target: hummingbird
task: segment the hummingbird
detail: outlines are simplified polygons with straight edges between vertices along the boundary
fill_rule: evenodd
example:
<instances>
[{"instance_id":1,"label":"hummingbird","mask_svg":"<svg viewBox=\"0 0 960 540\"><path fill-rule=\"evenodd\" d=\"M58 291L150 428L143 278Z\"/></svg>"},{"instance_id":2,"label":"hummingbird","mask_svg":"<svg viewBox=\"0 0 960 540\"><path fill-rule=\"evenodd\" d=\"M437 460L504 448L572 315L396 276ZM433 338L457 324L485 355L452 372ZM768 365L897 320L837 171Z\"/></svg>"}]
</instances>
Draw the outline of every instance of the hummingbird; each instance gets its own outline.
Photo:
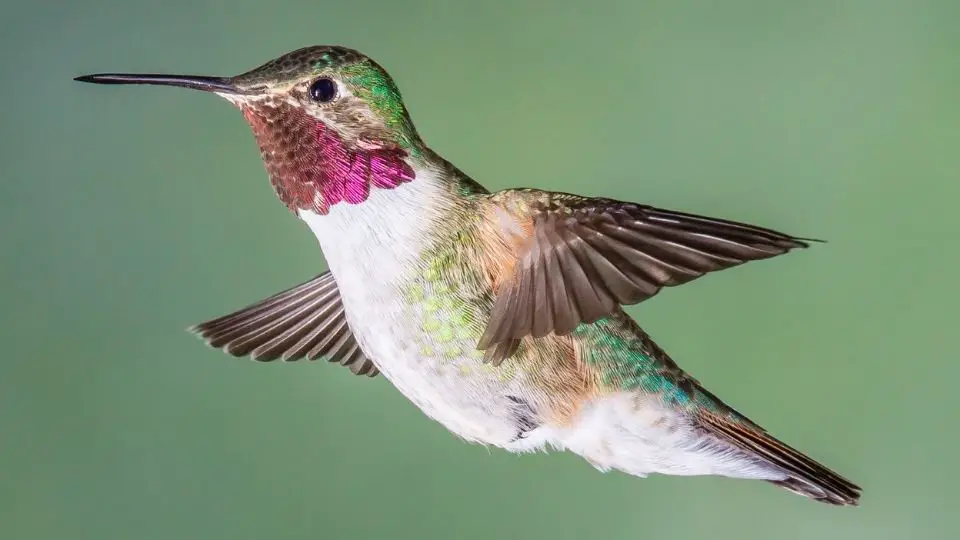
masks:
<instances>
[{"instance_id":1,"label":"hummingbird","mask_svg":"<svg viewBox=\"0 0 960 540\"><path fill-rule=\"evenodd\" d=\"M709 475L765 481L810 499L840 506L858 506L861 488L807 455L791 447L717 397L677 365L623 309L710 273L805 248L815 241L748 224L627 201L526 188L490 191L424 143L390 74L370 57L344 46L311 46L290 52L235 77L107 73L75 77L86 83L165 85L216 93L239 109L252 130L270 182L278 198L316 237L329 269L286 290L189 328L213 348L258 361L328 360L369 378L380 374L420 410L462 440L519 453L551 450L575 452L601 472L616 470L636 477Z\"/></svg>"}]
</instances>

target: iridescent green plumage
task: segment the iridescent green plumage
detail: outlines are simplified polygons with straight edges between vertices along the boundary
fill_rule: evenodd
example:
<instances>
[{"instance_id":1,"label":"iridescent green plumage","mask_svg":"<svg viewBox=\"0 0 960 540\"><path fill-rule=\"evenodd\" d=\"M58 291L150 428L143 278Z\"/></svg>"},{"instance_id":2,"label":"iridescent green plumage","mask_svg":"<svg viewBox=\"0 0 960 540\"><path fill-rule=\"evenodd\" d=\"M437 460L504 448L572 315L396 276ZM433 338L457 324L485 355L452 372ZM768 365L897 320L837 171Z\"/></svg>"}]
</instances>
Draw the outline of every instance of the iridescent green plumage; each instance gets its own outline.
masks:
<instances>
[{"instance_id":1,"label":"iridescent green plumage","mask_svg":"<svg viewBox=\"0 0 960 540\"><path fill-rule=\"evenodd\" d=\"M415 128L410 119L398 89L392 80L380 66L368 59L346 65L339 69L339 73L343 80L355 91L357 96L369 103L372 109L378 113L384 120L386 124L397 135L396 139L400 146L412 152L413 156L419 156L421 152Z\"/></svg>"}]
</instances>

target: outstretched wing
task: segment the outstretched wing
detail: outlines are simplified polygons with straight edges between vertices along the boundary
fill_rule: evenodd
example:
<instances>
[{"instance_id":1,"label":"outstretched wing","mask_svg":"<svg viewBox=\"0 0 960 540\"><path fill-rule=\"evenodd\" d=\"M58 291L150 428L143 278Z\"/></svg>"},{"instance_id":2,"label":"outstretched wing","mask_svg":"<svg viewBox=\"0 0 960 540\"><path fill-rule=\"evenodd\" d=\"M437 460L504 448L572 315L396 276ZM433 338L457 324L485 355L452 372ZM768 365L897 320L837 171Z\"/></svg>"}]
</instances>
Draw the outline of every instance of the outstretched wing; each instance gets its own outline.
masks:
<instances>
[{"instance_id":1,"label":"outstretched wing","mask_svg":"<svg viewBox=\"0 0 960 540\"><path fill-rule=\"evenodd\" d=\"M664 287L680 285L708 273L736 266L748 261L768 258L808 245L805 240L748 224L673 211L620 201L530 190L513 190L492 194L491 201L501 205L522 232L516 259L500 282L489 322L477 346L482 349L527 336L541 337L552 332L562 336L583 323L592 323L611 313L617 306L635 304L655 295ZM510 199L522 199L522 205Z\"/></svg>"},{"instance_id":2,"label":"outstretched wing","mask_svg":"<svg viewBox=\"0 0 960 540\"><path fill-rule=\"evenodd\" d=\"M191 327L190 331L197 333L210 345L237 357L250 356L255 360L264 362L273 360L294 361L302 359L315 360L322 357L347 367L355 374L373 377L379 373L373 362L365 356L355 339L347 322L335 280L330 272L325 272L308 281L232 313Z\"/></svg>"}]
</instances>

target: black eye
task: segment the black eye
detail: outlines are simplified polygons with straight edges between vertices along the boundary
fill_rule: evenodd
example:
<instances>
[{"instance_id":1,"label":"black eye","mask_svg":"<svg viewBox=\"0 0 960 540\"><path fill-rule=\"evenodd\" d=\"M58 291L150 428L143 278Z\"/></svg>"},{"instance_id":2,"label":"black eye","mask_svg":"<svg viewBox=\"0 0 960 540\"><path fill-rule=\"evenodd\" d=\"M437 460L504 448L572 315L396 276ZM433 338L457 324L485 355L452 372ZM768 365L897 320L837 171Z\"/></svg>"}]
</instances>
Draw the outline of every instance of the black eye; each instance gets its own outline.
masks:
<instances>
[{"instance_id":1,"label":"black eye","mask_svg":"<svg viewBox=\"0 0 960 540\"><path fill-rule=\"evenodd\" d=\"M312 99L318 102L324 103L332 101L337 95L337 86L335 82L328 78L320 78L312 83L309 89L309 92Z\"/></svg>"}]
</instances>

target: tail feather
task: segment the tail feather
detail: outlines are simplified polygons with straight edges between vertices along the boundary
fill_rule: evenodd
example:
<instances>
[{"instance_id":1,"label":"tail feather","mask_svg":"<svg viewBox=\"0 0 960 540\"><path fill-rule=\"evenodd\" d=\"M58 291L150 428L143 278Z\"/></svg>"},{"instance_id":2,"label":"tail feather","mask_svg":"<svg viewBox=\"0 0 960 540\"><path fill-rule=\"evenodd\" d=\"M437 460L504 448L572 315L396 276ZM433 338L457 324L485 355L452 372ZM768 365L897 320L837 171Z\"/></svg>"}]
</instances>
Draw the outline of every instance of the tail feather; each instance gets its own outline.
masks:
<instances>
[{"instance_id":1,"label":"tail feather","mask_svg":"<svg viewBox=\"0 0 960 540\"><path fill-rule=\"evenodd\" d=\"M710 414L701 416L701 423L708 432L746 453L766 461L785 474L787 478L770 480L773 484L800 495L825 503L841 506L858 506L862 488L809 457L775 438L755 424L736 421L715 415Z\"/></svg>"}]
</instances>

